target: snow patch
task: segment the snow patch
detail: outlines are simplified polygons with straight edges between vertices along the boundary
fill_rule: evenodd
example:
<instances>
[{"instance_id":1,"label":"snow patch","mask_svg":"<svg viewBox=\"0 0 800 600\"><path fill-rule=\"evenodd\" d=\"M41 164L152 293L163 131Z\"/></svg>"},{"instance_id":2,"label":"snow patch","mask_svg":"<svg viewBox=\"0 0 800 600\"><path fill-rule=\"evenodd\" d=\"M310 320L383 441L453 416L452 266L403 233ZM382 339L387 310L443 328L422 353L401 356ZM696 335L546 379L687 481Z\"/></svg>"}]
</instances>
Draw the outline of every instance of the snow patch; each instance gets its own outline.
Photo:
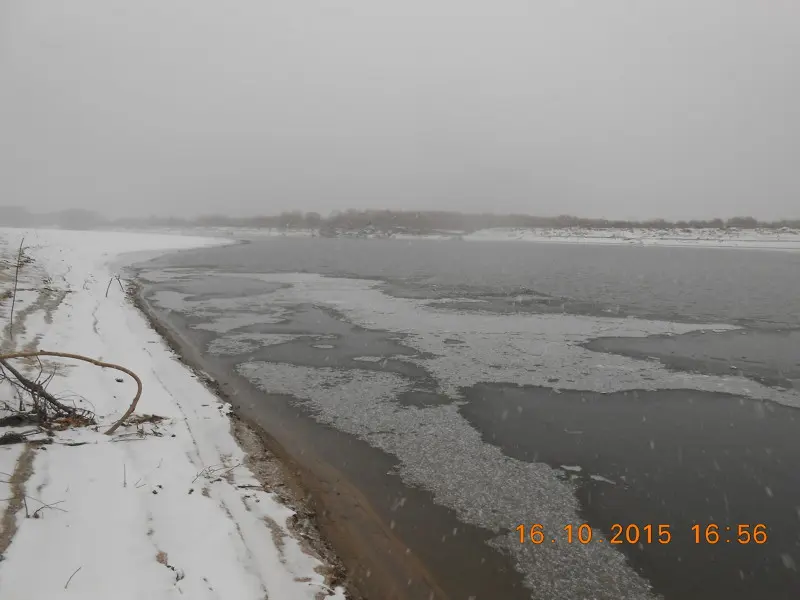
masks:
<instances>
[{"instance_id":1,"label":"snow patch","mask_svg":"<svg viewBox=\"0 0 800 600\"><path fill-rule=\"evenodd\" d=\"M786 250L800 250L800 231L786 228L777 230L767 229L744 230L736 229L680 229L676 228L664 229L593 229L578 227L566 228L495 228L480 230L464 236L465 241L509 241L620 245L735 248Z\"/></svg>"}]
</instances>

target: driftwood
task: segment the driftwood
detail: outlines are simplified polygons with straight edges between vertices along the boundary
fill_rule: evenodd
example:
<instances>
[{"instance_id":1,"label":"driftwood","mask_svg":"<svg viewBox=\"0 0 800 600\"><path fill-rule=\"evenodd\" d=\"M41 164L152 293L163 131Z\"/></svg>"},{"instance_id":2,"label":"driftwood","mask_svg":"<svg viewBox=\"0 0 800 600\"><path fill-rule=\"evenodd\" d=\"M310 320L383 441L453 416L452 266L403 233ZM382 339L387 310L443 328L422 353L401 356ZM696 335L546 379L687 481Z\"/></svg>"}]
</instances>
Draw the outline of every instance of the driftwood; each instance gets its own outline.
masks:
<instances>
[{"instance_id":1,"label":"driftwood","mask_svg":"<svg viewBox=\"0 0 800 600\"><path fill-rule=\"evenodd\" d=\"M4 369L8 371L16 378L17 382L31 393L41 398L47 402L60 413L65 414L70 414L74 411L69 407L63 404L45 389L45 385L38 381L34 381L26 377L12 366L5 357L8 355L4 355L0 360L0 364Z\"/></svg>"},{"instance_id":2,"label":"driftwood","mask_svg":"<svg viewBox=\"0 0 800 600\"><path fill-rule=\"evenodd\" d=\"M30 379L12 366L9 361L16 358L39 358L44 356L64 358L77 360L93 364L102 368L111 368L126 374L133 378L137 385L137 392L130 405L121 418L104 432L110 436L134 411L142 394L142 383L140 378L132 371L120 365L104 362L81 355L72 353L48 351L29 351L0 354L0 379L4 378L15 386L24 388L33 398L38 417L44 421L47 417L47 411L38 400L42 400L57 413L64 417L82 417L86 422L88 411L82 411L64 404L46 390L49 378L43 381ZM9 322L9 334L13 339L13 319L20 272L23 263L24 251L24 236L20 242L16 265ZM119 275L113 275L110 280L106 292L106 297L115 278L124 293L124 288ZM13 380L5 375L6 371L13 376ZM22 417L23 409L21 400L20 412ZM24 417L31 418L27 413Z\"/></svg>"},{"instance_id":3,"label":"driftwood","mask_svg":"<svg viewBox=\"0 0 800 600\"><path fill-rule=\"evenodd\" d=\"M134 412L142 393L142 381L134 372L122 366L112 363L107 363L78 354L48 351L34 351L30 352L19 352L4 354L0 354L0 364L12 374L18 381L25 388L31 393L37 395L46 401L60 412L73 415L76 411L65 405L45 390L43 385L25 377L7 363L10 359L21 358L45 357L46 356L73 359L93 364L102 368L108 368L117 370L133 378L137 385L137 392L126 412L104 433L110 435Z\"/></svg>"}]
</instances>

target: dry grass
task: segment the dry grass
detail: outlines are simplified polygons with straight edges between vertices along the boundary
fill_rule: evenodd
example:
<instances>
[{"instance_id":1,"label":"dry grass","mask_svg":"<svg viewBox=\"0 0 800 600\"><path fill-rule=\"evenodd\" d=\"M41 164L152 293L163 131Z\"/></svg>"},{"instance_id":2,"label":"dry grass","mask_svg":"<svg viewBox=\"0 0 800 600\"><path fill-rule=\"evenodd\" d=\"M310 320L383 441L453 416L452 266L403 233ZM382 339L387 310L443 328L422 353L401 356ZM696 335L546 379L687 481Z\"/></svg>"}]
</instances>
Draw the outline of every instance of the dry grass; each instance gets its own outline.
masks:
<instances>
[{"instance_id":1,"label":"dry grass","mask_svg":"<svg viewBox=\"0 0 800 600\"><path fill-rule=\"evenodd\" d=\"M165 420L166 418L158 415L150 414L133 415L127 422L128 425L139 425L147 423L151 423L155 424Z\"/></svg>"}]
</instances>

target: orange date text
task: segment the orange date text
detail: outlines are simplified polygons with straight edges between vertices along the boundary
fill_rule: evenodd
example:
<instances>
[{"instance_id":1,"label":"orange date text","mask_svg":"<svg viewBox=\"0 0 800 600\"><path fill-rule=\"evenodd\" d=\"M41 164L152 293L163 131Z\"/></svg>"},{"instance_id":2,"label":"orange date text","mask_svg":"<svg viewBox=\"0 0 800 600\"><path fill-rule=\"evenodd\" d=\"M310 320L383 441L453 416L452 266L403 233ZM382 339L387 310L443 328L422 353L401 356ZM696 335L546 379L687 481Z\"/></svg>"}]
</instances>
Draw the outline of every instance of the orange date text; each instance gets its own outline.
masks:
<instances>
[{"instance_id":1,"label":"orange date text","mask_svg":"<svg viewBox=\"0 0 800 600\"><path fill-rule=\"evenodd\" d=\"M563 543L584 545L598 543L605 543L613 545L668 544L673 541L673 528L668 524L611 524L608 534L587 524L568 524L560 528L548 529L541 523L521 524L515 528L521 544L547 545ZM750 543L760 545L766 543L768 538L767 526L763 524L738 524L729 526L712 524L695 524L690 528L692 541L696 544L716 544L721 543L745 545ZM686 529L680 528L680 539L689 541L686 537Z\"/></svg>"},{"instance_id":2,"label":"orange date text","mask_svg":"<svg viewBox=\"0 0 800 600\"><path fill-rule=\"evenodd\" d=\"M612 524L610 535L606 535L585 523L578 525L569 524L557 531L546 531L543 525L537 523L529 525L521 524L515 529L519 535L520 543L532 543L538 545L542 544L569 543L589 544L594 543L623 544L669 544L673 538L668 524L647 524L643 525L631 524Z\"/></svg>"}]
</instances>

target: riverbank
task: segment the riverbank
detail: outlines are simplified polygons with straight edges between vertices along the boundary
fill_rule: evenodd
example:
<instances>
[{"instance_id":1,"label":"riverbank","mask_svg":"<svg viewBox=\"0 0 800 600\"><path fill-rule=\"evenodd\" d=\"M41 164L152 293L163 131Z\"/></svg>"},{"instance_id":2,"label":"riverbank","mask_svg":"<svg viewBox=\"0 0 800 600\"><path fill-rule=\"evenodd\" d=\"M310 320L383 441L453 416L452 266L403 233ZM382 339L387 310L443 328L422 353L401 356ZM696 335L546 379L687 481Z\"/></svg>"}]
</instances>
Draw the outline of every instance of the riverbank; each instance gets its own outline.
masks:
<instances>
[{"instance_id":1,"label":"riverbank","mask_svg":"<svg viewBox=\"0 0 800 600\"><path fill-rule=\"evenodd\" d=\"M596 229L575 227L573 228L539 228L535 229L513 228L501 228L481 230L464 236L464 240L477 241L510 241L591 244L640 245L652 246L683 247L733 248L800 250L800 231L788 228L778 229L714 229L680 228L658 229L635 228L629 229Z\"/></svg>"},{"instance_id":2,"label":"riverbank","mask_svg":"<svg viewBox=\"0 0 800 600\"><path fill-rule=\"evenodd\" d=\"M95 425L45 428L30 422L20 427L0 426L0 435L13 432L24 441L0 447L0 597L18 599L64 596L84 599L149 597L318 599L323 597L344 598L341 569L314 529L302 505L291 506L293 496L274 457L263 450L256 433L230 417L230 409L205 386L201 377L184 367L129 300L113 269L127 253L166 251L220 244L222 240L148 234L0 229L0 317L3 323L3 352L22 349L72 352L123 365L141 377L144 392L133 416L111 436L102 432L126 410L137 389L133 381L112 371L81 363L17 361L19 370L46 383L47 390L66 404L80 406L94 415ZM0 385L0 418L16 410L19 400L7 382ZM16 279L17 255L21 243L25 259Z\"/></svg>"},{"instance_id":3,"label":"riverbank","mask_svg":"<svg viewBox=\"0 0 800 600\"><path fill-rule=\"evenodd\" d=\"M789 250L800 250L800 230L788 228L775 229L761 228L754 229L674 228L659 229L639 228L626 229L573 227L563 228L491 228L471 232L459 231L433 231L425 233L416 233L405 231L380 231L372 227L358 230L339 230L322 234L319 230L311 229L250 228L230 227L198 227L194 228L156 228L152 230L174 235L193 235L255 240L276 237L304 238L323 237L364 239L423 240L488 242L523 242L678 247Z\"/></svg>"}]
</instances>

